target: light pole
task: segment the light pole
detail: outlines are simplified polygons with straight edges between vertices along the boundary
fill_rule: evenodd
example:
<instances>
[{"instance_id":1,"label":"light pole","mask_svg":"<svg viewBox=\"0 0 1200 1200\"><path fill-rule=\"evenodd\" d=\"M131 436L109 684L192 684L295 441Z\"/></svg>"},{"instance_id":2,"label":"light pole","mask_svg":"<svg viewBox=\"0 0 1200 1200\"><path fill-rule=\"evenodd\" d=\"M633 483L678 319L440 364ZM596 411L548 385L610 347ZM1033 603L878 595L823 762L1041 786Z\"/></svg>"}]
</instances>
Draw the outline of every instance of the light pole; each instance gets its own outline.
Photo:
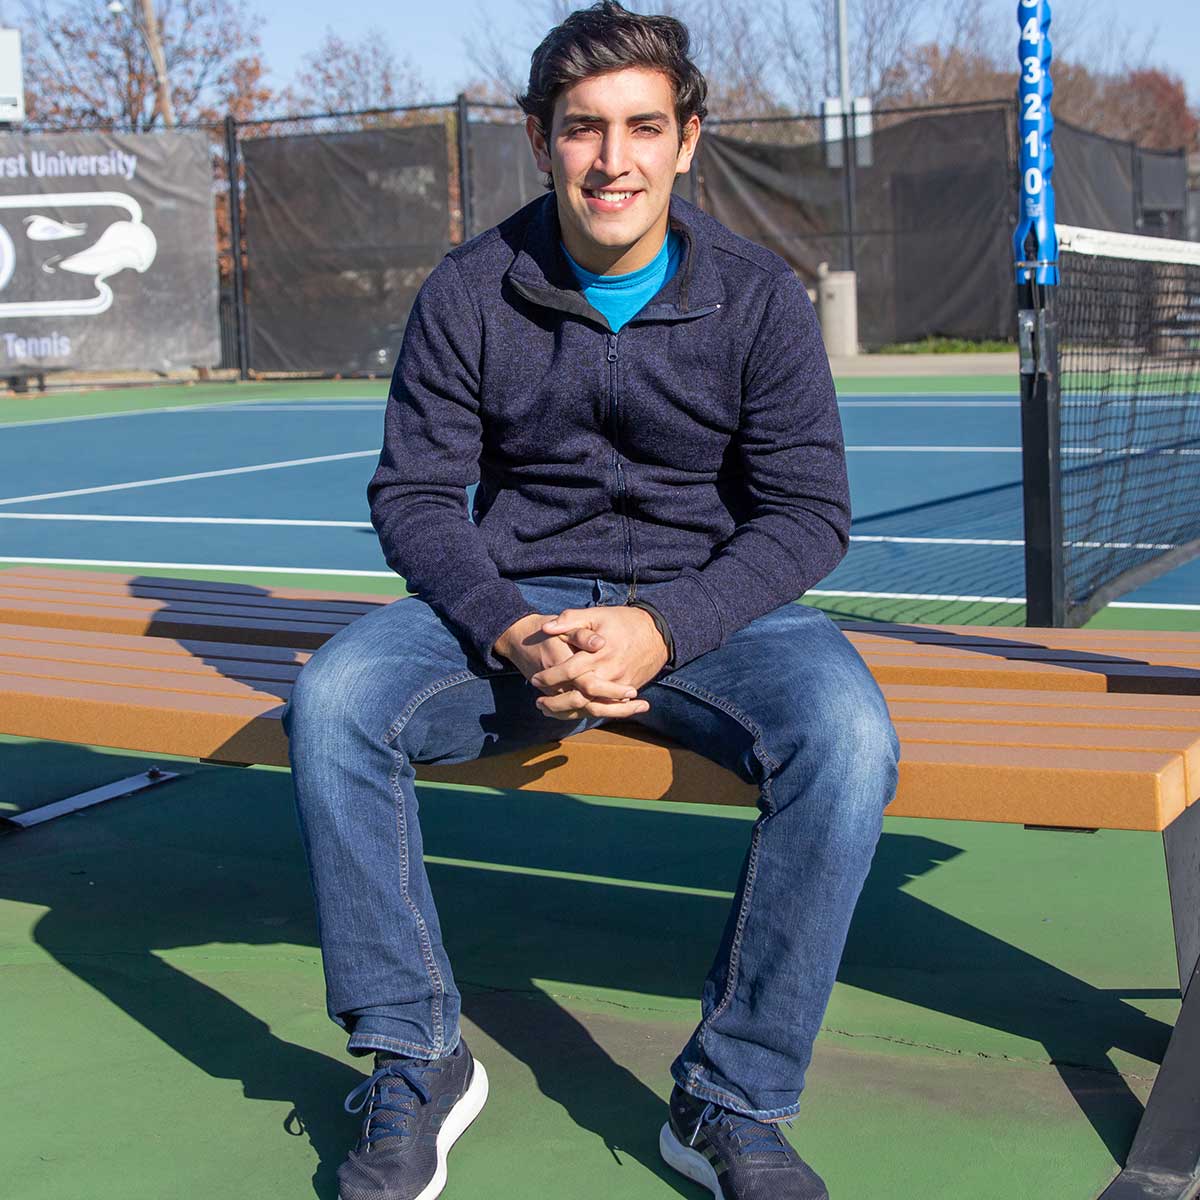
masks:
<instances>
[{"instance_id":1,"label":"light pole","mask_svg":"<svg viewBox=\"0 0 1200 1200\"><path fill-rule=\"evenodd\" d=\"M160 38L158 21L153 9L152 0L141 0L142 22L138 22L135 16L127 10L122 0L109 0L106 10L116 18L127 16L131 24L141 36L148 50L155 71L156 83L157 109L161 112L164 124L168 129L176 125L165 60Z\"/></svg>"},{"instance_id":2,"label":"light pole","mask_svg":"<svg viewBox=\"0 0 1200 1200\"><path fill-rule=\"evenodd\" d=\"M839 71L839 93L843 114L849 114L851 110L851 103L849 73L849 49L847 7L846 0L837 0L837 40ZM114 0L115 4L120 0Z\"/></svg>"}]
</instances>

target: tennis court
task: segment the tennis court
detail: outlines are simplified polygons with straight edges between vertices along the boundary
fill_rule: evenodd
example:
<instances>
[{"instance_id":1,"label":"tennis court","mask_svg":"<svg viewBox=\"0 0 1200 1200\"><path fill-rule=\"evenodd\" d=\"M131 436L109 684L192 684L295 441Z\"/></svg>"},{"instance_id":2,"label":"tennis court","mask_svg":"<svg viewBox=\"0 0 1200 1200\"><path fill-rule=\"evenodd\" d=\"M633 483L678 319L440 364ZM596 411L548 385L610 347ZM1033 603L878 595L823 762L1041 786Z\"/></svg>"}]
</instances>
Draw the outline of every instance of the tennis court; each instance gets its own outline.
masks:
<instances>
[{"instance_id":1,"label":"tennis court","mask_svg":"<svg viewBox=\"0 0 1200 1200\"><path fill-rule=\"evenodd\" d=\"M365 487L378 456L386 383L262 384L212 391L212 400L164 390L161 404L142 396L140 409L22 417L7 423L0 461L5 485L0 500L0 560L157 571L173 568L247 575L338 577L375 590L391 590L399 583L383 561L366 508ZM1014 380L989 375L980 379L848 379L839 384L855 517L850 555L810 596L830 610L882 619L1022 624L1023 573L1020 411ZM1137 589L1106 616L1156 625L1200 621L1200 560ZM91 409L97 402L78 397L59 406ZM1107 441L1120 442L1119 422Z\"/></svg>"},{"instance_id":2,"label":"tennis court","mask_svg":"<svg viewBox=\"0 0 1200 1200\"><path fill-rule=\"evenodd\" d=\"M64 1078L86 1081L87 1114L45 1129L45 1105L13 1106L0 1139L14 1194L183 1197L241 1182L257 1196L335 1195L333 1174L354 1128L337 1103L360 1077L324 1012L320 955L287 772L186 763L184 779L6 842L0 891L0 951L10 1029L0 1060L12 1094L33 1095ZM1014 827L888 818L820 1039L798 1136L839 1196L879 1194L903 1177L911 1194L932 1198L1096 1195L1125 1154L1179 1005L1160 842L1152 833L1032 834ZM656 1141L670 1058L696 1018L696 995L735 885L753 812L425 785L421 790L427 861L461 988L469 1039L494 1081L480 1133L455 1150L454 1195L595 1197L597 1179L636 1200L683 1194L659 1160ZM401 594L368 523L364 491L378 449L385 384L358 381L124 392L12 404L1 441L0 551L5 563L40 562ZM816 597L834 612L1019 623L1021 594L1019 413L1013 379L847 379L840 385L856 515L854 549ZM3 808L25 808L146 769L145 755L0 737ZM1194 568L1184 567L1125 600L1182 607L1109 609L1101 619L1200 628ZM845 1130L869 1128L877 1153L863 1156Z\"/></svg>"}]
</instances>

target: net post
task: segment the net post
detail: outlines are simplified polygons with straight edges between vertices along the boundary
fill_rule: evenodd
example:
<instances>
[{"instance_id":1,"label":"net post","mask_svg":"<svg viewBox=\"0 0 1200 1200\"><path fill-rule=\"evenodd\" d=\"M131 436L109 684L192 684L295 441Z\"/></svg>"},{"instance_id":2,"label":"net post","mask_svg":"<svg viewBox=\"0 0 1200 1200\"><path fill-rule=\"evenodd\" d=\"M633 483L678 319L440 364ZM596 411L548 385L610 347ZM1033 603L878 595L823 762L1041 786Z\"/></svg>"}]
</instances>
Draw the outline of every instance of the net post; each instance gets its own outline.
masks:
<instances>
[{"instance_id":1,"label":"net post","mask_svg":"<svg viewBox=\"0 0 1200 1200\"><path fill-rule=\"evenodd\" d=\"M230 237L232 260L234 313L237 336L237 361L239 377L242 381L249 380L248 346L245 304L245 284L242 255L240 170L237 121L232 115L227 115L224 122L226 155L229 190Z\"/></svg>"},{"instance_id":2,"label":"net post","mask_svg":"<svg viewBox=\"0 0 1200 1200\"><path fill-rule=\"evenodd\" d=\"M1067 623L1063 543L1063 518L1061 498L1060 410L1057 330L1050 298L1053 293L1030 282L1018 286L1018 340L1020 359L1026 625L1032 627L1064 627Z\"/></svg>"},{"instance_id":3,"label":"net post","mask_svg":"<svg viewBox=\"0 0 1200 1200\"><path fill-rule=\"evenodd\" d=\"M459 93L456 98L457 128L457 140L462 240L467 242L473 235L473 215L471 201L471 184L469 162L469 103L465 93Z\"/></svg>"}]
</instances>

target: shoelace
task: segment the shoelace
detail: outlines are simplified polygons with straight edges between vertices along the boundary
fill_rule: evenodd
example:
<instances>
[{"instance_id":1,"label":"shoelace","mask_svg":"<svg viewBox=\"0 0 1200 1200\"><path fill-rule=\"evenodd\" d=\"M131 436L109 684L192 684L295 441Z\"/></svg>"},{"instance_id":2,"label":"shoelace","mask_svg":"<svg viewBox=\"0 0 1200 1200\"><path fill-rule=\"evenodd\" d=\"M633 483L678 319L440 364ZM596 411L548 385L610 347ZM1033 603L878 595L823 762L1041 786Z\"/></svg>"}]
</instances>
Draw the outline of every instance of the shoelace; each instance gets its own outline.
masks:
<instances>
[{"instance_id":1,"label":"shoelace","mask_svg":"<svg viewBox=\"0 0 1200 1200\"><path fill-rule=\"evenodd\" d=\"M414 1100L426 1105L431 1098L424 1079L429 1073L441 1073L443 1067L417 1061L395 1059L386 1063L349 1093L344 1103L345 1111L354 1114L360 1113L370 1103L365 1121L361 1143L365 1149L382 1138L412 1136L406 1122L416 1109Z\"/></svg>"},{"instance_id":2,"label":"shoelace","mask_svg":"<svg viewBox=\"0 0 1200 1200\"><path fill-rule=\"evenodd\" d=\"M788 1156L788 1149L780 1134L773 1125L764 1123L720 1107L710 1102L706 1105L689 1140L689 1146L693 1146L702 1127L706 1125L724 1125L731 1135L739 1156L758 1152ZM792 1121L783 1122L791 1127Z\"/></svg>"}]
</instances>

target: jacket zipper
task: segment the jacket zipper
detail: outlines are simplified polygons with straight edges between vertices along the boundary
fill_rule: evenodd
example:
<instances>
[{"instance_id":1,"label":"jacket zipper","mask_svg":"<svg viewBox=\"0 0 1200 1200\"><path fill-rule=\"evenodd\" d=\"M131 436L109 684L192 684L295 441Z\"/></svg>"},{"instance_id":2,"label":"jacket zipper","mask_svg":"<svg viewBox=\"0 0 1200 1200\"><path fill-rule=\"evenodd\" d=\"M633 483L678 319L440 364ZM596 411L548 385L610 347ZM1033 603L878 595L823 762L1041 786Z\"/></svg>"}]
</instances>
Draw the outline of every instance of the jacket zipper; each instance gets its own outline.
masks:
<instances>
[{"instance_id":1,"label":"jacket zipper","mask_svg":"<svg viewBox=\"0 0 1200 1200\"><path fill-rule=\"evenodd\" d=\"M612 444L612 463L616 479L617 509L621 519L625 542L626 572L630 585L629 599L636 597L636 568L633 551L631 530L626 505L627 493L624 472L619 449L618 368L618 333L608 333L607 338L607 359L609 366L610 425Z\"/></svg>"}]
</instances>

